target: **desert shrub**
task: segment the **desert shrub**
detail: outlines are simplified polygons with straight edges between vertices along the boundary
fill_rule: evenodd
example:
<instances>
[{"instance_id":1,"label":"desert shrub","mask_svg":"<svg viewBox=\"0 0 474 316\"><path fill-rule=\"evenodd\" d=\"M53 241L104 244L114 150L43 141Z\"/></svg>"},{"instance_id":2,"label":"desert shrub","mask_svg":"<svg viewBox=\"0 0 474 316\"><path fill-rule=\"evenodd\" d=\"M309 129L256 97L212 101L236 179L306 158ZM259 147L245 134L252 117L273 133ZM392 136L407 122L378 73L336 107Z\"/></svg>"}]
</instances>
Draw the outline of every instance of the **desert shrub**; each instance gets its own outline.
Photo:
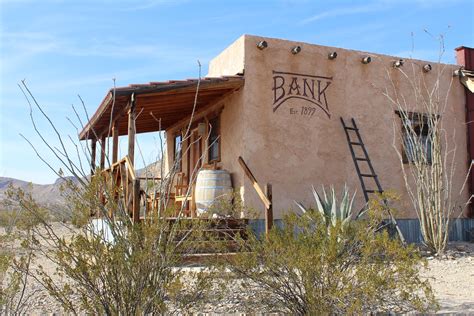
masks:
<instances>
[{"instance_id":1,"label":"desert shrub","mask_svg":"<svg viewBox=\"0 0 474 316\"><path fill-rule=\"evenodd\" d=\"M270 310L302 315L337 314L364 314L376 312L402 312L411 310L424 311L437 306L428 281L422 281L419 276L420 264L425 263L413 246L404 247L398 240L391 239L386 232L374 233L382 219L369 210L367 219L347 222L337 221L327 227L325 218L317 210L307 210L303 215L289 214L284 217L282 228L273 227L266 239L250 234L247 241L242 241L248 251L237 254L225 260L224 267L230 271L230 277L244 281L244 286L254 294L249 301L259 301Z\"/></svg>"},{"instance_id":2,"label":"desert shrub","mask_svg":"<svg viewBox=\"0 0 474 316\"><path fill-rule=\"evenodd\" d=\"M195 241L206 223L202 221L187 220L180 218L170 221L160 217L150 218L139 223L133 223L125 206L120 202L101 203L96 190L100 177L91 181L89 186L79 188L73 184L69 189L68 202L72 204L74 225L66 225L60 222L52 223L49 218L42 217L43 209L32 201L31 196L20 191L11 196L18 204L21 211L36 221L25 222L31 231L29 246L41 257L54 264L56 268L54 273L37 264L32 275L67 312L75 314L80 313L108 315L125 315L160 314L171 312L168 306L173 306L174 310L185 310L192 304L196 304L206 293L210 278L209 274L193 273L184 273L186 256L192 253L196 245ZM94 227L91 222L91 211L100 217L99 224ZM29 272L19 269L25 274Z\"/></svg>"},{"instance_id":3,"label":"desert shrub","mask_svg":"<svg viewBox=\"0 0 474 316\"><path fill-rule=\"evenodd\" d=\"M393 139L392 146L399 160L401 173L408 197L420 223L420 229L424 245L434 254L441 255L445 250L448 243L450 229L455 213L461 214L468 206L473 196L466 196L468 175L473 165L471 160L464 178L458 175L459 164L455 163L459 154L457 136L459 132L455 126L451 127L448 118L448 113L452 111L452 87L457 78L451 75L452 70L448 65L441 63L445 50L445 35L434 36L426 31L429 36L436 41L439 47L438 61L432 65L432 76L424 76L417 61L408 61L404 67L392 67L386 70L386 81L383 93L392 109L399 115L393 115ZM465 179L460 187L455 186L461 179Z\"/></svg>"},{"instance_id":4,"label":"desert shrub","mask_svg":"<svg viewBox=\"0 0 474 316\"><path fill-rule=\"evenodd\" d=\"M0 224L2 229L0 233L0 314L11 315L19 315L25 313L27 304L32 293L26 293L26 287L30 277L30 266L34 256L29 245L31 238L31 229L38 221L25 213L21 213L18 209L12 209L10 208L3 211L0 218ZM38 215L46 216L44 209L38 209ZM24 193L20 189L19 193Z\"/></svg>"}]
</instances>

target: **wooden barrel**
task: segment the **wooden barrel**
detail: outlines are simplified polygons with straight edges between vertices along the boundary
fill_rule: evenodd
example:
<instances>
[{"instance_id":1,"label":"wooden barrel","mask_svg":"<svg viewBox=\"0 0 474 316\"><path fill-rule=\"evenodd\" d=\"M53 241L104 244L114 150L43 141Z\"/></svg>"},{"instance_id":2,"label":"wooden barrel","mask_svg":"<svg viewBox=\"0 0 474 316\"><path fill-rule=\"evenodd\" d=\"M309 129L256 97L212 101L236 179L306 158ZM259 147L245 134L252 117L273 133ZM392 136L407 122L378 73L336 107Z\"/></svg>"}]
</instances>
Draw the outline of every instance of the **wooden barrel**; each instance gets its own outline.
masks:
<instances>
[{"instance_id":1,"label":"wooden barrel","mask_svg":"<svg viewBox=\"0 0 474 316\"><path fill-rule=\"evenodd\" d=\"M201 215L209 210L214 205L216 208L222 202L230 205L232 198L232 190L231 178L229 172L224 170L211 170L203 169L198 172L195 190L195 199L197 214ZM215 209L212 210L219 214L219 210Z\"/></svg>"}]
</instances>

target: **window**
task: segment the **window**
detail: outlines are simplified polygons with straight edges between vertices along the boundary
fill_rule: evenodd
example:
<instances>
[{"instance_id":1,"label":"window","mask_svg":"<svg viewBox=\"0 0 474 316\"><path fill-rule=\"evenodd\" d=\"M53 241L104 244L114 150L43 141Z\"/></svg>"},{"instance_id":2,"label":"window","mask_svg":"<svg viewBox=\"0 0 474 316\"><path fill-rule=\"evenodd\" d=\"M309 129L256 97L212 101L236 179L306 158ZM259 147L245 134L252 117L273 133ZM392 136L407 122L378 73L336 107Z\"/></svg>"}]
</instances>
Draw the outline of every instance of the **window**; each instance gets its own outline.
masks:
<instances>
[{"instance_id":1,"label":"window","mask_svg":"<svg viewBox=\"0 0 474 316\"><path fill-rule=\"evenodd\" d=\"M220 161L220 126L219 117L215 117L209 121L210 129L209 141L208 158L208 162Z\"/></svg>"},{"instance_id":2,"label":"window","mask_svg":"<svg viewBox=\"0 0 474 316\"><path fill-rule=\"evenodd\" d=\"M177 171L181 172L182 170L182 138L181 134L179 134L175 136L174 141L174 155L175 163L177 163Z\"/></svg>"},{"instance_id":3,"label":"window","mask_svg":"<svg viewBox=\"0 0 474 316\"><path fill-rule=\"evenodd\" d=\"M404 163L409 163L420 162L428 164L432 164L432 133L430 129L430 123L427 117L423 114L410 112L405 113L397 112L402 121L403 154L402 154Z\"/></svg>"}]
</instances>

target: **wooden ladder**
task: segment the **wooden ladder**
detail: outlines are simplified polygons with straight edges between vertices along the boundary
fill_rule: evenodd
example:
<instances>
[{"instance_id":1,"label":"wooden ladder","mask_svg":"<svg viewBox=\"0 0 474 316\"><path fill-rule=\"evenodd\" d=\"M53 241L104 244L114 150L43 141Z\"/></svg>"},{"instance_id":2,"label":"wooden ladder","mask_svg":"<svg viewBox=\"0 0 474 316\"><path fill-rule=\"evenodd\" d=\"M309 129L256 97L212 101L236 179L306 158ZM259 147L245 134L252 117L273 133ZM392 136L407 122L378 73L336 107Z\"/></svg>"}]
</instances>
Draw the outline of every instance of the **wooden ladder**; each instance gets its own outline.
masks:
<instances>
[{"instance_id":1,"label":"wooden ladder","mask_svg":"<svg viewBox=\"0 0 474 316\"><path fill-rule=\"evenodd\" d=\"M384 192L377 175L374 169L356 123L353 117L351 120L352 126L346 124L342 117L340 119L345 132L348 144L355 167L362 189L366 203L369 201L369 194L378 193L382 193ZM402 243L405 244L405 239L388 205L386 208L391 220L395 227ZM362 157L357 157L354 148L355 146L359 146L362 150ZM366 173L361 172L361 164L365 163L368 167L370 172ZM368 188L366 181L370 181L371 178L377 189ZM351 133L356 135L356 140L353 140L353 136L351 139ZM385 206L388 202L384 199Z\"/></svg>"}]
</instances>

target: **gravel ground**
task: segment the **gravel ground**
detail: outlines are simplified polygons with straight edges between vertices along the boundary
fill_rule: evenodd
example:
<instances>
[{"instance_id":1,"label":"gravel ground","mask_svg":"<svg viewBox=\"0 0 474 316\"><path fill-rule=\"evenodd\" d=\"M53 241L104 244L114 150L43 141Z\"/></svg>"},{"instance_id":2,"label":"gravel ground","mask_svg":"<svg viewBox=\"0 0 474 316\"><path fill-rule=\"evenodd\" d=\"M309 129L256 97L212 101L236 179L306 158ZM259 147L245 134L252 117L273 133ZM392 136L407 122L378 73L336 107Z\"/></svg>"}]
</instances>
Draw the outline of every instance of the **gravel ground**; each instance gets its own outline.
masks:
<instances>
[{"instance_id":1,"label":"gravel ground","mask_svg":"<svg viewBox=\"0 0 474 316\"><path fill-rule=\"evenodd\" d=\"M422 276L428 279L441 306L439 313L474 314L474 243L454 243L450 245L446 255L441 258L428 257L428 269L422 272Z\"/></svg>"},{"instance_id":2,"label":"gravel ground","mask_svg":"<svg viewBox=\"0 0 474 316\"><path fill-rule=\"evenodd\" d=\"M439 313L446 314L450 313L457 314L470 314L474 315L474 243L454 243L450 245L446 255L440 258L434 257L428 257L428 268L422 270L421 274L423 278L427 278L431 284L441 307ZM244 307L242 301L250 296L252 293L245 293L235 290L230 290L227 294L224 299L217 298L200 308L199 311L201 315L242 315L241 313L246 312L253 315L263 312L267 313L272 311L266 311L255 305ZM60 304L51 299L43 289L31 278L27 290L27 295L33 294L27 305L27 314L34 315L60 315L62 310ZM41 264L52 273L55 267L46 260L39 259L39 264ZM58 227L56 233L61 233L61 227Z\"/></svg>"}]
</instances>

